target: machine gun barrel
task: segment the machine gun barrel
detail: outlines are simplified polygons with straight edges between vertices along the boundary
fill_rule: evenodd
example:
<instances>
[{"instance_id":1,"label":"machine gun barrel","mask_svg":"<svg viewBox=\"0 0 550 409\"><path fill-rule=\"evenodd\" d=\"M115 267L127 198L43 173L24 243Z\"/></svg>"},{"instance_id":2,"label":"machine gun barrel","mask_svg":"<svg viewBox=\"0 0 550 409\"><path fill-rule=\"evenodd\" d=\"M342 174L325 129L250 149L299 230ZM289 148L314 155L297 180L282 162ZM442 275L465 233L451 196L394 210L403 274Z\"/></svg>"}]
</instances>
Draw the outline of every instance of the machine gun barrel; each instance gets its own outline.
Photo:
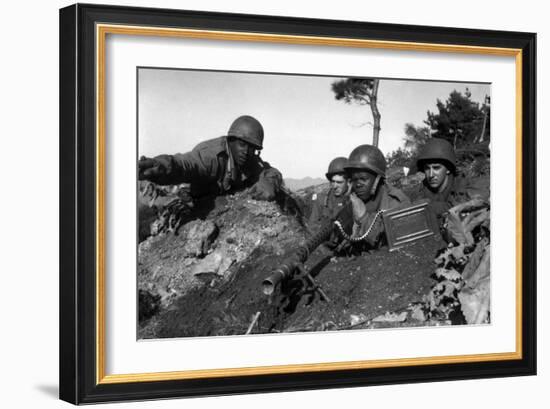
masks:
<instances>
[{"instance_id":1,"label":"machine gun barrel","mask_svg":"<svg viewBox=\"0 0 550 409\"><path fill-rule=\"evenodd\" d=\"M321 230L306 242L304 246L299 248L290 258L285 261L268 276L262 283L262 290L265 295L271 295L278 284L292 277L297 268L307 260L310 253L314 251L317 247L330 238L333 227L332 222L326 224Z\"/></svg>"},{"instance_id":2,"label":"machine gun barrel","mask_svg":"<svg viewBox=\"0 0 550 409\"><path fill-rule=\"evenodd\" d=\"M297 267L297 262L288 262L281 265L270 274L267 278L263 280L262 285L262 290L265 295L271 295L274 291L277 285L281 282L288 279L293 275L295 270Z\"/></svg>"}]
</instances>

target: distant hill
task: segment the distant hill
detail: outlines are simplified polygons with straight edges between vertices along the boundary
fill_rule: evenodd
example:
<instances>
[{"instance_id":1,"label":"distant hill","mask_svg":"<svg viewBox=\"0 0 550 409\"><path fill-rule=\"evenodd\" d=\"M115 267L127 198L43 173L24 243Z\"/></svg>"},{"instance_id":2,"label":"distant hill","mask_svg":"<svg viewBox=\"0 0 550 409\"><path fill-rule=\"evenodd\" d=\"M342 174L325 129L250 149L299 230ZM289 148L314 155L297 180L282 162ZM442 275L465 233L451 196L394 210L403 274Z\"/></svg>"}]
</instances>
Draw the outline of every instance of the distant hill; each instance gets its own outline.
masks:
<instances>
[{"instance_id":1,"label":"distant hill","mask_svg":"<svg viewBox=\"0 0 550 409\"><path fill-rule=\"evenodd\" d=\"M306 177L301 179L285 178L284 180L285 184L290 190L295 191L306 188L307 187L314 186L322 184L327 183L327 180L323 178L316 178Z\"/></svg>"}]
</instances>

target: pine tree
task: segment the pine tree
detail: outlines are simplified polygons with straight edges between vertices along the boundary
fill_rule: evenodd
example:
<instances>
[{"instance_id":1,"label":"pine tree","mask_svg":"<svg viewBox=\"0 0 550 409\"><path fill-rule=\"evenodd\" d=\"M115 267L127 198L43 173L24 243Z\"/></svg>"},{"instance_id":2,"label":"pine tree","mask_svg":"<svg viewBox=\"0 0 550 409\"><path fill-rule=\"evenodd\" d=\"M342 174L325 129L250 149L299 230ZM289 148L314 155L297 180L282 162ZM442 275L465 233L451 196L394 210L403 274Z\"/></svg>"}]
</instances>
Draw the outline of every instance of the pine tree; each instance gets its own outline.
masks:
<instances>
[{"instance_id":1,"label":"pine tree","mask_svg":"<svg viewBox=\"0 0 550 409\"><path fill-rule=\"evenodd\" d=\"M350 104L355 103L359 105L368 105L370 106L373 119L373 134L372 145L377 147L379 142L380 124L381 116L377 104L377 97L379 85L379 79L361 78L349 78L343 80L335 81L331 87L337 100L344 100L345 103Z\"/></svg>"}]
</instances>

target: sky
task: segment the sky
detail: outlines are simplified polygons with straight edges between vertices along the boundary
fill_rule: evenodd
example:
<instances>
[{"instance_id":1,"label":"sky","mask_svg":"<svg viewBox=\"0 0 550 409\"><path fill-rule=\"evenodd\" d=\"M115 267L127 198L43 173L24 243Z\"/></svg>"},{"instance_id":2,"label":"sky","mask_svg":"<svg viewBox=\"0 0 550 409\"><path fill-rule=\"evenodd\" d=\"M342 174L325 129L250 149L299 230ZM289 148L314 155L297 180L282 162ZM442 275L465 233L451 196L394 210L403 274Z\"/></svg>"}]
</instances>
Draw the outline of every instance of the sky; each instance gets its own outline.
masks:
<instances>
[{"instance_id":1,"label":"sky","mask_svg":"<svg viewBox=\"0 0 550 409\"><path fill-rule=\"evenodd\" d=\"M151 157L161 154L170 154L189 151L199 142L226 134L232 121L242 115L252 115L263 124L265 137L262 158L281 171L286 178L323 177L331 160L338 156L347 156L356 146L372 142L372 116L370 107L347 104L334 98L331 85L338 77L239 73L164 69L140 68L138 72L138 132L139 154ZM436 111L437 98L444 101L453 90L464 92L467 88L471 91L473 100L481 103L490 92L490 84L482 84L381 79L378 94L378 105L381 115L380 148L385 155L403 145L404 129L406 123L422 126L428 111Z\"/></svg>"}]
</instances>

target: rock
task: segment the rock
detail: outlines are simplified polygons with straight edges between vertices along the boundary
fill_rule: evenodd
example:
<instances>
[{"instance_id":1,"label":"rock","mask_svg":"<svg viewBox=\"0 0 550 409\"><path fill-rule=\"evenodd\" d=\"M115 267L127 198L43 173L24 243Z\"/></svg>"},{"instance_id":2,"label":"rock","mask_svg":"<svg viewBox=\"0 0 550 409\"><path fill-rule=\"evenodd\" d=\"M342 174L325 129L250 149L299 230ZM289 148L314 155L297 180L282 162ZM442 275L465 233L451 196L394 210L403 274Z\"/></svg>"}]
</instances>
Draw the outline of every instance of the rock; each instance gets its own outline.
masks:
<instances>
[{"instance_id":1,"label":"rock","mask_svg":"<svg viewBox=\"0 0 550 409\"><path fill-rule=\"evenodd\" d=\"M376 322L403 322L407 319L408 313L407 311L404 311L398 314L391 312L387 312L384 314L376 317L371 321Z\"/></svg>"},{"instance_id":2,"label":"rock","mask_svg":"<svg viewBox=\"0 0 550 409\"><path fill-rule=\"evenodd\" d=\"M391 295L387 298L391 301L394 301L400 297L401 297L401 294L399 293L395 293Z\"/></svg>"},{"instance_id":3,"label":"rock","mask_svg":"<svg viewBox=\"0 0 550 409\"><path fill-rule=\"evenodd\" d=\"M219 277L217 273L209 272L199 272L195 274L195 277L199 279L202 283L206 285L210 285L218 279Z\"/></svg>"},{"instance_id":4,"label":"rock","mask_svg":"<svg viewBox=\"0 0 550 409\"><path fill-rule=\"evenodd\" d=\"M219 230L216 224L210 220L202 221L198 219L187 224L184 234L185 234L185 251L188 256L197 257L202 257L207 254L211 246L218 234Z\"/></svg>"},{"instance_id":5,"label":"rock","mask_svg":"<svg viewBox=\"0 0 550 409\"><path fill-rule=\"evenodd\" d=\"M157 294L153 294L152 292L142 289L138 290L139 314L139 322L150 318L158 312L160 308L161 302L161 296Z\"/></svg>"},{"instance_id":6,"label":"rock","mask_svg":"<svg viewBox=\"0 0 550 409\"><path fill-rule=\"evenodd\" d=\"M177 295L177 291L168 284L165 288L159 287L161 288L157 288L158 293L160 297L160 306L161 308L165 308L169 305Z\"/></svg>"},{"instance_id":7,"label":"rock","mask_svg":"<svg viewBox=\"0 0 550 409\"><path fill-rule=\"evenodd\" d=\"M222 260L218 269L218 274L224 278L226 279L229 278L230 274L230 268L235 262L235 260L229 256L225 256Z\"/></svg>"},{"instance_id":8,"label":"rock","mask_svg":"<svg viewBox=\"0 0 550 409\"><path fill-rule=\"evenodd\" d=\"M229 268L235 261L234 259L223 252L223 251L218 250L211 253L193 267L192 274L195 276L202 274L214 274L222 278Z\"/></svg>"},{"instance_id":9,"label":"rock","mask_svg":"<svg viewBox=\"0 0 550 409\"><path fill-rule=\"evenodd\" d=\"M366 321L366 318L364 314L360 314L356 315L355 314L351 314L350 317L350 324L351 326L355 326Z\"/></svg>"},{"instance_id":10,"label":"rock","mask_svg":"<svg viewBox=\"0 0 550 409\"><path fill-rule=\"evenodd\" d=\"M219 252L213 252L200 261L194 266L192 270L192 274L195 275L209 273L218 274L218 271L223 260L223 255Z\"/></svg>"}]
</instances>

